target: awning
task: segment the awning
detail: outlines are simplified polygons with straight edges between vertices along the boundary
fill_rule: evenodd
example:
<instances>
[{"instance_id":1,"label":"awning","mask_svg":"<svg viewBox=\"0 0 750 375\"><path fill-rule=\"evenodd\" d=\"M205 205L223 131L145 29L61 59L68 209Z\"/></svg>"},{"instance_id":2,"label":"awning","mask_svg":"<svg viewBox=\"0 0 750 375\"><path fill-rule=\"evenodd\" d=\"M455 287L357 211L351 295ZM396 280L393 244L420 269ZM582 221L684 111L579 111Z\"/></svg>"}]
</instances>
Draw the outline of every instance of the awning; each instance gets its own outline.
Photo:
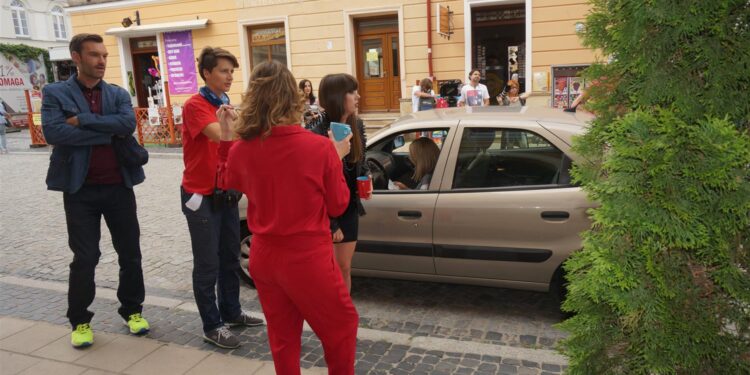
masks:
<instances>
[{"instance_id":1,"label":"awning","mask_svg":"<svg viewBox=\"0 0 750 375\"><path fill-rule=\"evenodd\" d=\"M195 20L171 22L143 25L138 26L134 24L129 27L120 27L108 29L105 33L108 35L112 35L120 37L127 37L127 38L143 36L151 36L160 33L174 31L180 31L206 28L207 26L208 19L195 19Z\"/></svg>"},{"instance_id":2,"label":"awning","mask_svg":"<svg viewBox=\"0 0 750 375\"><path fill-rule=\"evenodd\" d=\"M50 61L62 61L71 60L71 58L68 46L59 46L55 47L48 47Z\"/></svg>"}]
</instances>

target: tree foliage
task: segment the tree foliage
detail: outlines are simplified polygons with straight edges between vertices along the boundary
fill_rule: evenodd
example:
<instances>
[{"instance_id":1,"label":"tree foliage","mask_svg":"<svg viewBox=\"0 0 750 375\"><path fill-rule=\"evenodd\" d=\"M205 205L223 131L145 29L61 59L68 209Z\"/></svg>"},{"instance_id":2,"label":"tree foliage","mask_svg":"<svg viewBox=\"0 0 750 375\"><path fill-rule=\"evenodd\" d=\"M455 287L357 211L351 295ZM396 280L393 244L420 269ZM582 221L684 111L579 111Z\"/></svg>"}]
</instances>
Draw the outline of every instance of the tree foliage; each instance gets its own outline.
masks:
<instances>
[{"instance_id":1,"label":"tree foliage","mask_svg":"<svg viewBox=\"0 0 750 375\"><path fill-rule=\"evenodd\" d=\"M562 308L577 314L560 325L571 334L560 347L570 358L570 374L750 374L750 239L750 0L663 1L592 0L584 34L584 43L611 58L611 63L592 66L585 74L594 82L587 106L598 115L586 134L576 141L575 149L585 160L574 168L574 177L600 206L592 212L593 228L584 234L584 247L567 261L568 296Z\"/></svg>"}]
</instances>

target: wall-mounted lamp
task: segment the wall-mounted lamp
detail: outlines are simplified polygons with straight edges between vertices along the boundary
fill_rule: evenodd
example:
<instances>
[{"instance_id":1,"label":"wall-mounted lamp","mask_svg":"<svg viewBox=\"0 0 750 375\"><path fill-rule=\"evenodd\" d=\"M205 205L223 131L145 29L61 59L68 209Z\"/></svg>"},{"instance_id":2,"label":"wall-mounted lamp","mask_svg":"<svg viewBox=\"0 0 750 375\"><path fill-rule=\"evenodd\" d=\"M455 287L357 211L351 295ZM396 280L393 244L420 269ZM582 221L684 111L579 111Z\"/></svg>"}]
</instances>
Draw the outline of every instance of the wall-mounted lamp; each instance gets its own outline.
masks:
<instances>
[{"instance_id":1,"label":"wall-mounted lamp","mask_svg":"<svg viewBox=\"0 0 750 375\"><path fill-rule=\"evenodd\" d=\"M132 19L130 17L126 17L121 21L121 25L125 28L129 27L134 23ZM135 12L135 24L138 26L142 25L141 24L140 19L139 12L137 9Z\"/></svg>"},{"instance_id":2,"label":"wall-mounted lamp","mask_svg":"<svg viewBox=\"0 0 750 375\"><path fill-rule=\"evenodd\" d=\"M585 29L585 24L582 22L576 22L575 25L575 29L576 33L582 33Z\"/></svg>"}]
</instances>

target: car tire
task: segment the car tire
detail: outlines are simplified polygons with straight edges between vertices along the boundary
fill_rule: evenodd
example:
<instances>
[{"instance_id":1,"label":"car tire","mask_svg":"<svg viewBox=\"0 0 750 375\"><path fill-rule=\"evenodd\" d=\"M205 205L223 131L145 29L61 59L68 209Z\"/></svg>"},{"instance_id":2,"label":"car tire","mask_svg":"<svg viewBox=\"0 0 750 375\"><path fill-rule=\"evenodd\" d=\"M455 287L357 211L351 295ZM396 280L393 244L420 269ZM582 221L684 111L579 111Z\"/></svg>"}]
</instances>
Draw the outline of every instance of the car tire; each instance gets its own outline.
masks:
<instances>
[{"instance_id":1,"label":"car tire","mask_svg":"<svg viewBox=\"0 0 750 375\"><path fill-rule=\"evenodd\" d=\"M252 234L248 230L246 221L241 221L240 226L240 235L241 239L240 244L240 254L239 256L240 270L238 270L238 275L240 279L250 286L255 288L255 286L249 271L249 264L250 246L252 238Z\"/></svg>"},{"instance_id":2,"label":"car tire","mask_svg":"<svg viewBox=\"0 0 750 375\"><path fill-rule=\"evenodd\" d=\"M550 292L553 296L558 306L558 310L563 316L566 319L574 315L573 313L567 312L562 310L562 304L565 300L567 296L567 283L566 273L561 264L555 272L552 278L550 285Z\"/></svg>"}]
</instances>

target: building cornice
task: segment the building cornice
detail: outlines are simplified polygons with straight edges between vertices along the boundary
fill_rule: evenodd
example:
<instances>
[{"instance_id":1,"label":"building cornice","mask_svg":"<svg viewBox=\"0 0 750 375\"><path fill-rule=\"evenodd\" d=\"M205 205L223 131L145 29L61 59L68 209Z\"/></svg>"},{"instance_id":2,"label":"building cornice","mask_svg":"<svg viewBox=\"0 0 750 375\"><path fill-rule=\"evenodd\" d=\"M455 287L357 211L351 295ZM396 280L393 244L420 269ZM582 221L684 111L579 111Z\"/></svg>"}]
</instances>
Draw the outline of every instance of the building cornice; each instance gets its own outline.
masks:
<instances>
[{"instance_id":1,"label":"building cornice","mask_svg":"<svg viewBox=\"0 0 750 375\"><path fill-rule=\"evenodd\" d=\"M162 2L168 2L164 0L124 0L120 1L116 1L104 3L85 5L64 8L66 12L72 14L93 11L113 9L124 8L141 5L157 3Z\"/></svg>"}]
</instances>

